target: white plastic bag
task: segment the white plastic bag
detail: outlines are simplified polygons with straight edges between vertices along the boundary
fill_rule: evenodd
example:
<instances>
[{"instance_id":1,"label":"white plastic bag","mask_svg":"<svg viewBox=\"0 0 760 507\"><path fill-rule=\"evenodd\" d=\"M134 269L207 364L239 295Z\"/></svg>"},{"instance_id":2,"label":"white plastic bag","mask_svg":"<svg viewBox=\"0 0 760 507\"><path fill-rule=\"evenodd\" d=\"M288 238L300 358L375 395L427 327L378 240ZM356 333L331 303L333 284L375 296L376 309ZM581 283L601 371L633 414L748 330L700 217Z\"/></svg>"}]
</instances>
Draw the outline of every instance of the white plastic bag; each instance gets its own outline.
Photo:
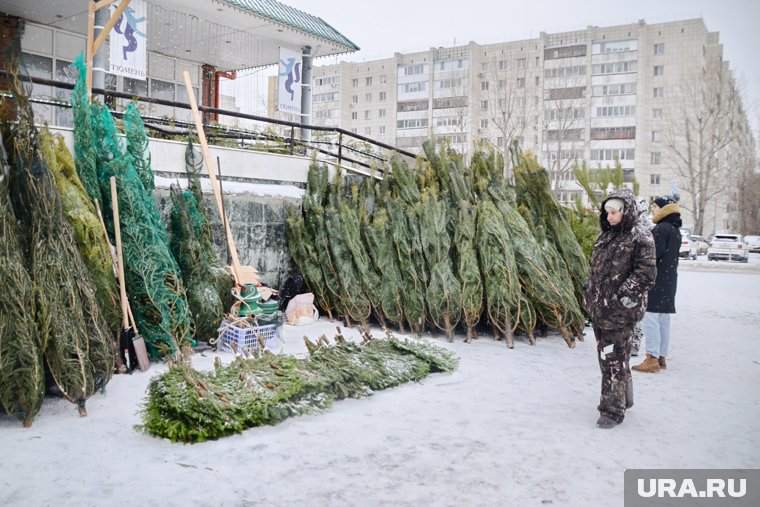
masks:
<instances>
[{"instance_id":1,"label":"white plastic bag","mask_svg":"<svg viewBox=\"0 0 760 507\"><path fill-rule=\"evenodd\" d=\"M290 325L307 325L312 324L319 319L319 314L317 308L313 305L314 297L313 293L303 293L295 296L289 301L285 312L287 320Z\"/></svg>"}]
</instances>

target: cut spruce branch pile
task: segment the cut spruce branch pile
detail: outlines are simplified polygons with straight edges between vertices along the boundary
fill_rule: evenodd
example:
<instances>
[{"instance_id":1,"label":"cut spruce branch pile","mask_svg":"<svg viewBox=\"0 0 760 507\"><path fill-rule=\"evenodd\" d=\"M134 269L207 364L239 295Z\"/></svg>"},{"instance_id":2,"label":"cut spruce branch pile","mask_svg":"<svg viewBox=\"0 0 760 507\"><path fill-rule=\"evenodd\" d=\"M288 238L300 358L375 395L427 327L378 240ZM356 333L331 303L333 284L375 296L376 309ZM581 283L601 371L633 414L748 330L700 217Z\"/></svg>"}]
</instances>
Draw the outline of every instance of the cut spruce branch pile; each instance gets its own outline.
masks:
<instances>
[{"instance_id":1,"label":"cut spruce branch pile","mask_svg":"<svg viewBox=\"0 0 760 507\"><path fill-rule=\"evenodd\" d=\"M529 155L512 149L516 182L514 186L503 178L503 160L493 149L477 148L468 166L461 155L427 141L424 147L427 160L420 160L414 170L401 158L393 158L382 182L359 183L337 172L329 182L327 166L312 162L302 213L292 213L288 221L288 243L294 260L323 310L352 324L365 324L370 320L419 333L426 329L444 333L451 340L457 327L464 328L469 342L484 325L489 327L492 334L512 348L515 335L524 335L534 345L538 330L543 337L547 329L555 329L572 348L576 339L582 340L581 282L586 277L588 265L564 212L554 197L546 171Z\"/></svg>"},{"instance_id":2,"label":"cut spruce branch pile","mask_svg":"<svg viewBox=\"0 0 760 507\"><path fill-rule=\"evenodd\" d=\"M328 408L336 400L365 397L376 391L419 380L432 373L453 371L458 366L458 359L453 353L440 347L417 340L398 339L389 334L385 339L375 339L364 329L362 343L346 341L339 328L332 345L324 335L313 342L304 337L309 354L305 359L271 354L262 347L263 353L249 357L239 357L224 367L217 357L214 370L207 372L196 371L187 363L174 364L165 374L152 379L148 389L148 397L142 412L143 423L139 428L147 433L177 442L195 443L227 436L257 426L277 424L288 417Z\"/></svg>"}]
</instances>

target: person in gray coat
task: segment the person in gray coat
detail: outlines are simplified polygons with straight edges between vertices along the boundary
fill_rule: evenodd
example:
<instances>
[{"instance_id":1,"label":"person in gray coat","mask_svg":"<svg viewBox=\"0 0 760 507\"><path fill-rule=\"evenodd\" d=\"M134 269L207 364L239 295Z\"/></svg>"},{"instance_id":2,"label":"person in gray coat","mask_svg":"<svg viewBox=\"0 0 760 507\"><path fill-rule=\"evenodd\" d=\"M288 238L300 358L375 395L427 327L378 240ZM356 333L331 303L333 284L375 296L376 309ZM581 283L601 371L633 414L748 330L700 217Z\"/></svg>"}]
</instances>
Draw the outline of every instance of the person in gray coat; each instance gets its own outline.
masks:
<instances>
[{"instance_id":1,"label":"person in gray coat","mask_svg":"<svg viewBox=\"0 0 760 507\"><path fill-rule=\"evenodd\" d=\"M629 363L635 324L643 318L647 305L647 295L655 280L655 248L651 233L639 223L637 207L633 193L628 189L613 190L602 203L600 210L600 225L602 231L595 244L584 294L584 306L593 323L593 328L597 343L597 355L602 376L601 395L598 407L600 415L596 425L601 428L611 428L623 422L626 410L633 405L633 388Z\"/></svg>"}]
</instances>

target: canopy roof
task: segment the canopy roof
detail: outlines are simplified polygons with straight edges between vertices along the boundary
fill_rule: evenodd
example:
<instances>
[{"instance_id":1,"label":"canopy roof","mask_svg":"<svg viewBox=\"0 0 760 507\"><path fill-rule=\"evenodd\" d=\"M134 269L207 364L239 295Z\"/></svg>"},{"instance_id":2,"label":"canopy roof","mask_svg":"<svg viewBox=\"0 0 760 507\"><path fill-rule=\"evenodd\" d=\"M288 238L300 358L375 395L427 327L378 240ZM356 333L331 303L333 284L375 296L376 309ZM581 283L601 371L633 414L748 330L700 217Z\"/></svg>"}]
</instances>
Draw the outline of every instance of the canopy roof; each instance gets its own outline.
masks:
<instances>
[{"instance_id":1,"label":"canopy roof","mask_svg":"<svg viewBox=\"0 0 760 507\"><path fill-rule=\"evenodd\" d=\"M147 16L148 50L194 62L213 65L219 70L237 70L270 65L278 62L280 46L296 50L310 45L314 57L326 56L357 51L359 47L319 17L301 11L274 0L152 0L147 3ZM87 29L88 4L86 0L0 0L0 11L42 24L84 35Z\"/></svg>"}]
</instances>

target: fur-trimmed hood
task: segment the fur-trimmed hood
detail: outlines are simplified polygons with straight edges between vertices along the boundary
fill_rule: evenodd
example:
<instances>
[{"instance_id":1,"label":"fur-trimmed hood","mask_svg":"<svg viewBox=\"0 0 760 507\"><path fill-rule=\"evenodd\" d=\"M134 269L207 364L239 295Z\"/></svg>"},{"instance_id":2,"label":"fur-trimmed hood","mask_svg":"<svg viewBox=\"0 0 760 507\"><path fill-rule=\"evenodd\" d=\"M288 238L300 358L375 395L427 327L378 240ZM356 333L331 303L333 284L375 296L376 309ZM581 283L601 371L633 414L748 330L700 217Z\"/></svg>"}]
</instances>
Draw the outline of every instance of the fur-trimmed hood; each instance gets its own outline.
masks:
<instances>
[{"instance_id":1,"label":"fur-trimmed hood","mask_svg":"<svg viewBox=\"0 0 760 507\"><path fill-rule=\"evenodd\" d=\"M602 231L607 231L611 229L626 232L631 230L638 221L638 205L635 197L632 191L626 187L620 189L616 189L610 192L605 200L601 203L599 220ZM613 228L609 223L607 219L607 214L605 210L605 205L608 200L614 198L620 199L624 201L623 218L621 224Z\"/></svg>"},{"instance_id":2,"label":"fur-trimmed hood","mask_svg":"<svg viewBox=\"0 0 760 507\"><path fill-rule=\"evenodd\" d=\"M668 222L672 224L676 227L680 228L682 224L679 205L675 203L670 203L660 209L658 213L653 217L653 222L656 224L662 221Z\"/></svg>"}]
</instances>

